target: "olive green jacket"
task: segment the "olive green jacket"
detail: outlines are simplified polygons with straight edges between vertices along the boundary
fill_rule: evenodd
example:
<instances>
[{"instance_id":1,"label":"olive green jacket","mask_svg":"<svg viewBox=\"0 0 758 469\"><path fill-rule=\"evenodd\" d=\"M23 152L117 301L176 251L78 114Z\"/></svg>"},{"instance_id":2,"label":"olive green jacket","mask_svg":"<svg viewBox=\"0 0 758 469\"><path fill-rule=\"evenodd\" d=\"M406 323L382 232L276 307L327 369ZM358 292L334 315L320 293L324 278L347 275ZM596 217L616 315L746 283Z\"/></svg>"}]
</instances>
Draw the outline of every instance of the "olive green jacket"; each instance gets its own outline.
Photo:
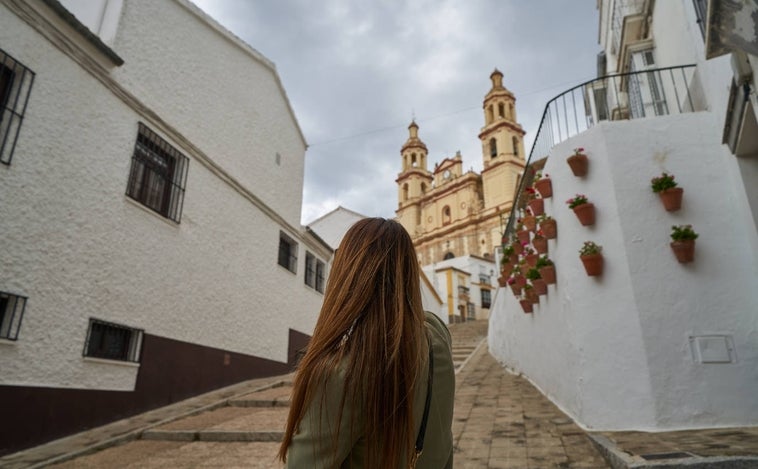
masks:
<instances>
[{"instance_id":1,"label":"olive green jacket","mask_svg":"<svg viewBox=\"0 0 758 469\"><path fill-rule=\"evenodd\" d=\"M317 393L305 414L288 450L287 469L310 469L361 468L366 454L366 438L362 431L363 423L359 411L350 432L351 421L357 409L345 408L342 413L339 437L335 440L336 423L342 398L344 373L339 373L335 378L328 381L325 396ZM425 312L425 324L431 338L434 358L433 390L424 443L424 449L416 465L416 469L451 469L453 465L452 421L455 386L455 378L451 347L451 337L445 324L432 313ZM424 360L421 383L418 387L413 403L415 427L414 441L421 423L426 396L428 376L428 360ZM323 408L318 411L323 398ZM334 453L335 441L337 454Z\"/></svg>"}]
</instances>

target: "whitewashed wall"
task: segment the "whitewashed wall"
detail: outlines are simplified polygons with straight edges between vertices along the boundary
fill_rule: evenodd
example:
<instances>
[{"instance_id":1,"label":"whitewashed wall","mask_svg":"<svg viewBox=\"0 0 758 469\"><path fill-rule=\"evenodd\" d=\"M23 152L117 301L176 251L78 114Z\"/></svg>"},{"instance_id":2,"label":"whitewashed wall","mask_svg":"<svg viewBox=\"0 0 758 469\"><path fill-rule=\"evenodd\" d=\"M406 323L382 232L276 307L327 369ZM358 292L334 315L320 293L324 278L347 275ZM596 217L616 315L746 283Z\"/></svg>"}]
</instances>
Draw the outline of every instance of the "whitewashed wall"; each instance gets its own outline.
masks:
<instances>
[{"instance_id":1,"label":"whitewashed wall","mask_svg":"<svg viewBox=\"0 0 758 469\"><path fill-rule=\"evenodd\" d=\"M585 428L612 430L630 429L651 430L757 424L758 404L751 390L758 388L758 377L754 372L758 363L758 298L755 294L758 266L754 249L755 227L737 202L742 196L729 171L734 158L720 143L720 117L705 112L623 122L603 123L553 148L545 170L553 177L554 195L545 208L558 222L558 239L550 242L550 256L556 263L558 282L531 315L525 315L510 292L500 288L491 315L489 337L491 351L504 365L523 373ZM691 336L728 335L734 340L736 363L702 364L695 362L689 340ZM682 211L667 213L650 189L650 179L664 171L672 172L685 190ZM668 245L671 225L692 224L698 234L695 263L684 265L677 263ZM605 272L601 278L586 277L577 252L585 240L592 240L604 246ZM583 228L564 202L576 193L585 193L597 208L596 226ZM573 177L565 161L575 147L585 147L590 159L589 175L583 179Z\"/></svg>"},{"instance_id":2,"label":"whitewashed wall","mask_svg":"<svg viewBox=\"0 0 758 469\"><path fill-rule=\"evenodd\" d=\"M0 342L1 384L129 390L133 389L137 367L90 362L81 357L90 316L143 329L149 334L286 362L289 327L310 335L323 297L303 284L305 246L300 241L297 275L277 265L280 225L181 148L190 160L181 224L171 223L124 196L139 121L145 119L6 8L0 4L0 45L37 74L11 166L0 166L0 240L0 289L30 297L17 342ZM154 103L158 114L253 191L268 201L297 229L283 229L298 240L304 144L272 71L208 28L175 2L127 2L115 49L127 59L119 73L148 108ZM184 84L189 65L183 61L195 46L194 36L204 39L202 54L222 59L227 67L199 67L200 55L195 51L198 75L214 70L215 76ZM162 53L164 80L150 85L144 63L157 61ZM152 26L150 33L136 30L137 20ZM282 152L282 166L274 165L274 151ZM170 66L183 74L166 74ZM158 132L176 147L171 137Z\"/></svg>"}]
</instances>

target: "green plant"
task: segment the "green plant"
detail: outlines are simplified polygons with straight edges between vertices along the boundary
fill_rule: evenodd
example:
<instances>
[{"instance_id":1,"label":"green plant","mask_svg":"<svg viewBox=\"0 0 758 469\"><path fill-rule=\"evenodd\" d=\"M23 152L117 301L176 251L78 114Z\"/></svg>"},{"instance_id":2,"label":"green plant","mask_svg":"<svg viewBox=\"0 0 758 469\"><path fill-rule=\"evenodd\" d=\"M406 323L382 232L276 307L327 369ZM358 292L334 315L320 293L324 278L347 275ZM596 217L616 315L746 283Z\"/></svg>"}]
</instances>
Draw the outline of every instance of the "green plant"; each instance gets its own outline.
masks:
<instances>
[{"instance_id":1,"label":"green plant","mask_svg":"<svg viewBox=\"0 0 758 469\"><path fill-rule=\"evenodd\" d=\"M545 255L539 257L536 263L536 268L538 269L542 267L553 265L553 262Z\"/></svg>"},{"instance_id":2,"label":"green plant","mask_svg":"<svg viewBox=\"0 0 758 469\"><path fill-rule=\"evenodd\" d=\"M553 220L551 216L546 214L542 214L542 215L537 216L537 221L538 223L542 223L549 220Z\"/></svg>"},{"instance_id":3,"label":"green plant","mask_svg":"<svg viewBox=\"0 0 758 469\"><path fill-rule=\"evenodd\" d=\"M533 286L527 283L523 288L525 293L529 290L533 289Z\"/></svg>"},{"instance_id":4,"label":"green plant","mask_svg":"<svg viewBox=\"0 0 758 469\"><path fill-rule=\"evenodd\" d=\"M511 273L512 277L515 277L521 274L521 269L519 265L515 265L512 270Z\"/></svg>"},{"instance_id":5,"label":"green plant","mask_svg":"<svg viewBox=\"0 0 758 469\"><path fill-rule=\"evenodd\" d=\"M665 190L673 188L677 186L674 175L670 175L665 172L663 172L661 176L657 177L651 179L651 187L654 193L658 193Z\"/></svg>"},{"instance_id":6,"label":"green plant","mask_svg":"<svg viewBox=\"0 0 758 469\"><path fill-rule=\"evenodd\" d=\"M585 241L583 246L579 251L580 256L595 254L602 254L602 246L598 245L591 241Z\"/></svg>"},{"instance_id":7,"label":"green plant","mask_svg":"<svg viewBox=\"0 0 758 469\"><path fill-rule=\"evenodd\" d=\"M526 274L526 278L530 280L534 280L542 278L537 268L536 267L528 270Z\"/></svg>"},{"instance_id":8,"label":"green plant","mask_svg":"<svg viewBox=\"0 0 758 469\"><path fill-rule=\"evenodd\" d=\"M678 226L672 226L672 232L670 236L675 241L694 240L700 235L694 231L691 225L680 225Z\"/></svg>"},{"instance_id":9,"label":"green plant","mask_svg":"<svg viewBox=\"0 0 758 469\"><path fill-rule=\"evenodd\" d=\"M578 155L583 154L584 150L584 148L580 147L578 148L576 148L573 150L575 155Z\"/></svg>"},{"instance_id":10,"label":"green plant","mask_svg":"<svg viewBox=\"0 0 758 469\"><path fill-rule=\"evenodd\" d=\"M572 198L567 200L566 202L571 209L572 209L580 205L582 205L588 203L588 200L586 196L582 194L577 194Z\"/></svg>"},{"instance_id":11,"label":"green plant","mask_svg":"<svg viewBox=\"0 0 758 469\"><path fill-rule=\"evenodd\" d=\"M533 179L533 182L536 182L544 178L547 179L549 179L549 175L546 173L543 175L542 171L537 171Z\"/></svg>"},{"instance_id":12,"label":"green plant","mask_svg":"<svg viewBox=\"0 0 758 469\"><path fill-rule=\"evenodd\" d=\"M504 260L510 257L514 252L514 247L511 245L509 245L503 248L503 258Z\"/></svg>"}]
</instances>

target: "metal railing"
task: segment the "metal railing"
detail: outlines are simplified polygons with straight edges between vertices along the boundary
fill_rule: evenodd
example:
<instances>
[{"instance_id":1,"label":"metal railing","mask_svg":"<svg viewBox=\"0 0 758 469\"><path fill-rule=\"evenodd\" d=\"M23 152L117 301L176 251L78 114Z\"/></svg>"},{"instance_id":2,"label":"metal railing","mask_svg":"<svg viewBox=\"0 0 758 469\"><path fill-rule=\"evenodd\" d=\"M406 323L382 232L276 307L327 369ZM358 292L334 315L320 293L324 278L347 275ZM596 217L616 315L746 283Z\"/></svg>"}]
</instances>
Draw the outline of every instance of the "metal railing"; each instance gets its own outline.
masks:
<instances>
[{"instance_id":1,"label":"metal railing","mask_svg":"<svg viewBox=\"0 0 758 469\"><path fill-rule=\"evenodd\" d=\"M551 149L557 144L590 128L600 121L625 120L690 112L704 108L691 88L696 65L679 66L642 70L626 73L609 75L582 83L556 96L546 104L538 130L526 163L525 170L514 195L513 204L503 236L503 244L512 231L518 211L526 205L523 196L524 189L530 186L534 176L531 164L535 158L547 158Z\"/></svg>"}]
</instances>

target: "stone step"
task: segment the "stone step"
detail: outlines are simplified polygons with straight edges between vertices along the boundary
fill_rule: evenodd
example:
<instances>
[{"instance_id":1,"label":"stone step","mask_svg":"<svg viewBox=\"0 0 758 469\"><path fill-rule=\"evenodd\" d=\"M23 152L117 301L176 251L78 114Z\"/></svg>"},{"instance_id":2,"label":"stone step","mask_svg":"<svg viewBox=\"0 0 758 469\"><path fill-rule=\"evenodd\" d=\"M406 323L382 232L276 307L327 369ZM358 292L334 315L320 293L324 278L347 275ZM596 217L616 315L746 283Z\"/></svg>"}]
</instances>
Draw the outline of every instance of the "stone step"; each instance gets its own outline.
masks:
<instances>
[{"instance_id":1,"label":"stone step","mask_svg":"<svg viewBox=\"0 0 758 469\"><path fill-rule=\"evenodd\" d=\"M290 397L292 390L291 385L284 385L248 394L236 399L230 401L228 405L235 407L288 407L290 403Z\"/></svg>"},{"instance_id":2,"label":"stone step","mask_svg":"<svg viewBox=\"0 0 758 469\"><path fill-rule=\"evenodd\" d=\"M143 440L185 442L199 441L208 442L281 442L284 432L280 430L260 431L241 431L207 430L198 431L186 430L146 430L141 437Z\"/></svg>"},{"instance_id":3,"label":"stone step","mask_svg":"<svg viewBox=\"0 0 758 469\"><path fill-rule=\"evenodd\" d=\"M142 433L142 439L151 440L180 441L280 441L288 410L284 407L238 407L226 406L177 420Z\"/></svg>"}]
</instances>

